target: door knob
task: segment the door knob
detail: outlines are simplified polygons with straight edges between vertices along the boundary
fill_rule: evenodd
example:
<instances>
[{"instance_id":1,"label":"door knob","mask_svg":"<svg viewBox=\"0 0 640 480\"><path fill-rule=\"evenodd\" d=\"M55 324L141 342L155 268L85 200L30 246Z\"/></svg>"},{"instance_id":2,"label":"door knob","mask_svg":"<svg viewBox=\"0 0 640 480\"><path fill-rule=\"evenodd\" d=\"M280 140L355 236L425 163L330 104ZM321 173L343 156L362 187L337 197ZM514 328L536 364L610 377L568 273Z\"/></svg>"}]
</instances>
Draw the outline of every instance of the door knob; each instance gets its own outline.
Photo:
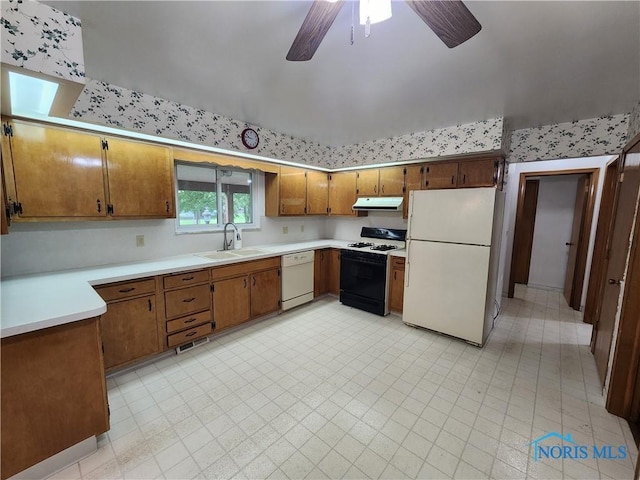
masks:
<instances>
[{"instance_id":1,"label":"door knob","mask_svg":"<svg viewBox=\"0 0 640 480\"><path fill-rule=\"evenodd\" d=\"M566 246L570 246L574 245L574 243L568 242L565 243Z\"/></svg>"},{"instance_id":2,"label":"door knob","mask_svg":"<svg viewBox=\"0 0 640 480\"><path fill-rule=\"evenodd\" d=\"M610 279L608 279L608 283L612 285L620 285L620 280Z\"/></svg>"}]
</instances>

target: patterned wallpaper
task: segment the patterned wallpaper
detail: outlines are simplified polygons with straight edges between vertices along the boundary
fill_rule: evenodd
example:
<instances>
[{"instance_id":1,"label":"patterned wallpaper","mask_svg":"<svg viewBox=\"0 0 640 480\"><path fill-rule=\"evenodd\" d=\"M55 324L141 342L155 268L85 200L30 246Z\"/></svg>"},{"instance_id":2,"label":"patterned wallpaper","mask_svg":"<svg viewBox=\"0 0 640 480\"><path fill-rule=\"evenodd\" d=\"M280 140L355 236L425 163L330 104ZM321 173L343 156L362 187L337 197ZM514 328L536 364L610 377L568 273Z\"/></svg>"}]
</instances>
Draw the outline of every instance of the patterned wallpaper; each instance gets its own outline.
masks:
<instances>
[{"instance_id":1,"label":"patterned wallpaper","mask_svg":"<svg viewBox=\"0 0 640 480\"><path fill-rule=\"evenodd\" d=\"M616 153L620 151L625 144L628 131L628 113L611 116L606 116L589 119L512 131L511 146L507 160L511 162L519 162L552 159L585 157Z\"/></svg>"},{"instance_id":2,"label":"patterned wallpaper","mask_svg":"<svg viewBox=\"0 0 640 480\"><path fill-rule=\"evenodd\" d=\"M503 117L499 118L404 135L386 139L381 139L359 144L343 146L335 148L327 168L338 168L424 158L498 150L502 147Z\"/></svg>"},{"instance_id":3,"label":"patterned wallpaper","mask_svg":"<svg viewBox=\"0 0 640 480\"><path fill-rule=\"evenodd\" d=\"M640 133L640 101L638 101L636 105L629 115L629 122L627 136L627 142L631 140L634 136Z\"/></svg>"},{"instance_id":4,"label":"patterned wallpaper","mask_svg":"<svg viewBox=\"0 0 640 480\"><path fill-rule=\"evenodd\" d=\"M143 133L258 155L266 157L318 166L326 166L332 148L320 144L300 139L199 109L194 108L146 94L133 91L94 80L90 80L82 92L70 114L72 119L110 126ZM240 139L241 131L249 125L258 132L260 139L258 147L252 150L246 149Z\"/></svg>"},{"instance_id":5,"label":"patterned wallpaper","mask_svg":"<svg viewBox=\"0 0 640 480\"><path fill-rule=\"evenodd\" d=\"M46 5L31 0L21 1L11 0L2 2L2 26L1 43L2 47L1 58L3 63L24 68L84 84L85 78L81 25L80 20Z\"/></svg>"}]
</instances>

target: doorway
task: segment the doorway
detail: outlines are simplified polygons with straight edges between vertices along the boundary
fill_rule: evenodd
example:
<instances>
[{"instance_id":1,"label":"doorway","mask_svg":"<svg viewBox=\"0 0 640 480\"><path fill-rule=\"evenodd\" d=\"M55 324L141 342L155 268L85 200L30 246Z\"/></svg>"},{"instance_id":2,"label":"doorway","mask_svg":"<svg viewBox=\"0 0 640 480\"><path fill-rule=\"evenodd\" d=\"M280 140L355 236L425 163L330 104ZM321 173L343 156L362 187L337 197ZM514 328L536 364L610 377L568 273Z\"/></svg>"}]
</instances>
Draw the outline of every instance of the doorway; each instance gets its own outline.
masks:
<instances>
[{"instance_id":1,"label":"doorway","mask_svg":"<svg viewBox=\"0 0 640 480\"><path fill-rule=\"evenodd\" d=\"M598 168L544 172L528 172L520 174L514 240L508 289L508 297L513 299L516 283L535 284L539 286L563 291L568 304L575 310L580 310L587 262L588 250L598 178Z\"/></svg>"}]
</instances>

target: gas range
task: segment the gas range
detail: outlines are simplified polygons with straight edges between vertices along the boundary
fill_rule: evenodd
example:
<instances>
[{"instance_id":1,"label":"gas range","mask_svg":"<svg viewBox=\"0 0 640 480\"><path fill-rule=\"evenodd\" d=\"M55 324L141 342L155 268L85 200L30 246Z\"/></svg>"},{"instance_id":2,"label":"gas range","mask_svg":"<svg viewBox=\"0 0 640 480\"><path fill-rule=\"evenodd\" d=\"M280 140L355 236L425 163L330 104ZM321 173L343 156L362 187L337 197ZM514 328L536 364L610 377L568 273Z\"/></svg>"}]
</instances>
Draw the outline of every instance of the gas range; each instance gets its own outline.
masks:
<instances>
[{"instance_id":1,"label":"gas range","mask_svg":"<svg viewBox=\"0 0 640 480\"><path fill-rule=\"evenodd\" d=\"M347 245L347 249L352 250L357 250L380 254L386 254L393 250L405 248L405 244L406 230L392 229L373 227L362 227L361 234L361 240Z\"/></svg>"},{"instance_id":2,"label":"gas range","mask_svg":"<svg viewBox=\"0 0 640 480\"><path fill-rule=\"evenodd\" d=\"M345 305L382 315L388 314L387 297L387 284L389 272L389 253L397 249L405 247L406 230L367 227L363 227L361 233L361 240L348 245L341 253L340 284L340 301Z\"/></svg>"}]
</instances>

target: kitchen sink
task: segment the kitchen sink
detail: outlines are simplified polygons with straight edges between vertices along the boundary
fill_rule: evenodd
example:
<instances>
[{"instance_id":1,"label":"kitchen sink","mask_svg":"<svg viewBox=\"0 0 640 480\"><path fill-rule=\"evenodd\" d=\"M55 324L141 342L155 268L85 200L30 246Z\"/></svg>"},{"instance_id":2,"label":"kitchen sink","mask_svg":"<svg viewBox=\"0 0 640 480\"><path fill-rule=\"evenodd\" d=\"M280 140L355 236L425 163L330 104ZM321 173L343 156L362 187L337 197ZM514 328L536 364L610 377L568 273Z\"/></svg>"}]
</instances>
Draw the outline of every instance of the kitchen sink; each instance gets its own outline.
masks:
<instances>
[{"instance_id":1,"label":"kitchen sink","mask_svg":"<svg viewBox=\"0 0 640 480\"><path fill-rule=\"evenodd\" d=\"M237 258L240 256L228 251L217 251L215 252L211 252L199 254L196 254L197 256L213 260L217 260L232 259Z\"/></svg>"},{"instance_id":2,"label":"kitchen sink","mask_svg":"<svg viewBox=\"0 0 640 480\"><path fill-rule=\"evenodd\" d=\"M260 249L252 248L245 248L241 249L233 250L232 253L236 255L243 256L258 255L263 254L268 252L265 251Z\"/></svg>"},{"instance_id":3,"label":"kitchen sink","mask_svg":"<svg viewBox=\"0 0 640 480\"><path fill-rule=\"evenodd\" d=\"M243 248L245 249L231 250L210 252L195 254L197 256L213 260L238 259L236 258L267 253L266 251L260 249L250 248Z\"/></svg>"}]
</instances>

